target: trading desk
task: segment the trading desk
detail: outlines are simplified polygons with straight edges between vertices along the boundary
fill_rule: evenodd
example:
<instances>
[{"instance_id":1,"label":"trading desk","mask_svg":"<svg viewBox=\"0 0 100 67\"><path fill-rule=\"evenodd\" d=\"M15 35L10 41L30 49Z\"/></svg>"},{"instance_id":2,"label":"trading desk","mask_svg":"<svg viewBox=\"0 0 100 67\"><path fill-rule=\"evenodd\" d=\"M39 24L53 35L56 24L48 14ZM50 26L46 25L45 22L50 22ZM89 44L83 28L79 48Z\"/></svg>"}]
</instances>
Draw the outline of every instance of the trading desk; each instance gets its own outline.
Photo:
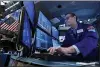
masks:
<instances>
[{"instance_id":1,"label":"trading desk","mask_svg":"<svg viewBox=\"0 0 100 67\"><path fill-rule=\"evenodd\" d=\"M90 64L80 63L80 62L69 62L69 61L64 61L64 62L57 62L57 61L47 61L47 60L36 59L36 58L24 58L25 57L11 56L11 59L13 59L14 61L20 62L22 64L23 63L23 65L21 65L21 66L26 66L30 64L31 66L34 66L34 67L92 67L92 66L94 67L95 66L95 67L100 67L99 65L95 65L94 63L97 63L97 62L89 63ZM26 64L24 65L24 64ZM20 65L19 66L20 66Z\"/></svg>"}]
</instances>

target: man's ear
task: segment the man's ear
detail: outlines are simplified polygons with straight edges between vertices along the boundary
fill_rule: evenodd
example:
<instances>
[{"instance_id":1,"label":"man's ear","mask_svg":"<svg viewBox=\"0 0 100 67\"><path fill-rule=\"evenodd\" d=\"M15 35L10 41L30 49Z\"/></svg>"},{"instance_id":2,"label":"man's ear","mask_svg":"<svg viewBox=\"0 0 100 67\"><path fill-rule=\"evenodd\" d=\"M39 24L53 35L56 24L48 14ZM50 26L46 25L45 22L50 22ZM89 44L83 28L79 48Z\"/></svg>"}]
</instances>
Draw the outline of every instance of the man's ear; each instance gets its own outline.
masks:
<instances>
[{"instance_id":1,"label":"man's ear","mask_svg":"<svg viewBox=\"0 0 100 67\"><path fill-rule=\"evenodd\" d=\"M77 22L77 17L75 15L74 17L76 20Z\"/></svg>"},{"instance_id":2,"label":"man's ear","mask_svg":"<svg viewBox=\"0 0 100 67\"><path fill-rule=\"evenodd\" d=\"M73 17L76 19L76 16Z\"/></svg>"}]
</instances>

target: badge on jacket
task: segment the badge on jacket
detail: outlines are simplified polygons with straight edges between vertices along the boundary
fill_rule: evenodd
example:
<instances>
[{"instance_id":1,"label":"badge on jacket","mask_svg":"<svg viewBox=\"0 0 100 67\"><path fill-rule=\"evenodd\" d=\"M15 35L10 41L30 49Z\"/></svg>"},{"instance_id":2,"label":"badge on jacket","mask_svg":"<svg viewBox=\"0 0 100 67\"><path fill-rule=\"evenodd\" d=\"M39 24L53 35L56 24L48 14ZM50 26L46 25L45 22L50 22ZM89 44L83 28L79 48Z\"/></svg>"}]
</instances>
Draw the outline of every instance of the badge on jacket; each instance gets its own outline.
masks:
<instances>
[{"instance_id":1,"label":"badge on jacket","mask_svg":"<svg viewBox=\"0 0 100 67\"><path fill-rule=\"evenodd\" d=\"M77 29L77 33L79 33L83 32L83 29L79 29L78 31Z\"/></svg>"}]
</instances>

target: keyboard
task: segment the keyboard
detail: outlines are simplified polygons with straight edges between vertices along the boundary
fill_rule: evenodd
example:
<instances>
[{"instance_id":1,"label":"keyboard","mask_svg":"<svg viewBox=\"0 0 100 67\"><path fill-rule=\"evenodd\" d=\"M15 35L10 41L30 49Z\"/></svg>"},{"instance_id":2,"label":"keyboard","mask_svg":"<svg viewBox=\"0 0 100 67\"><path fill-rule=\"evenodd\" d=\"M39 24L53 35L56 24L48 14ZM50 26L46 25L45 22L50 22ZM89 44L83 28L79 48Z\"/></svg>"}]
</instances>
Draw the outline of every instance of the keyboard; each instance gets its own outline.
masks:
<instances>
[{"instance_id":1,"label":"keyboard","mask_svg":"<svg viewBox=\"0 0 100 67\"><path fill-rule=\"evenodd\" d=\"M35 50L41 53L48 53L50 52L46 50L48 49L40 48L38 48Z\"/></svg>"}]
</instances>

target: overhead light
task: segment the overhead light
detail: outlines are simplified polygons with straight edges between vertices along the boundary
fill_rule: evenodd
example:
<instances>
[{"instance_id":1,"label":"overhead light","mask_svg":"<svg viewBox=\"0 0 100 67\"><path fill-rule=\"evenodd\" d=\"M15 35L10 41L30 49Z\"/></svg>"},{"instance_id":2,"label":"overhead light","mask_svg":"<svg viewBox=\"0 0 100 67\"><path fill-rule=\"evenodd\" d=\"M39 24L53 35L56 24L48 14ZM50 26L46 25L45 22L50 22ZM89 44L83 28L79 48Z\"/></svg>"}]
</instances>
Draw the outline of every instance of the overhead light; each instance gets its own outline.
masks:
<instances>
[{"instance_id":1,"label":"overhead light","mask_svg":"<svg viewBox=\"0 0 100 67\"><path fill-rule=\"evenodd\" d=\"M82 23L82 21L78 21L81 23Z\"/></svg>"},{"instance_id":2,"label":"overhead light","mask_svg":"<svg viewBox=\"0 0 100 67\"><path fill-rule=\"evenodd\" d=\"M8 3L11 1L4 1L2 2Z\"/></svg>"},{"instance_id":3,"label":"overhead light","mask_svg":"<svg viewBox=\"0 0 100 67\"><path fill-rule=\"evenodd\" d=\"M65 19L66 15L64 14L62 14L61 17Z\"/></svg>"},{"instance_id":4,"label":"overhead light","mask_svg":"<svg viewBox=\"0 0 100 67\"><path fill-rule=\"evenodd\" d=\"M2 2L0 2L0 5L6 5Z\"/></svg>"},{"instance_id":5,"label":"overhead light","mask_svg":"<svg viewBox=\"0 0 100 67\"><path fill-rule=\"evenodd\" d=\"M4 5L10 2L11 1L2 1L0 2L1 4L0 5Z\"/></svg>"},{"instance_id":6,"label":"overhead light","mask_svg":"<svg viewBox=\"0 0 100 67\"><path fill-rule=\"evenodd\" d=\"M55 17L56 18L51 19L50 21L54 24L59 23L61 21L59 19Z\"/></svg>"},{"instance_id":7,"label":"overhead light","mask_svg":"<svg viewBox=\"0 0 100 67\"><path fill-rule=\"evenodd\" d=\"M90 19L87 20L90 21Z\"/></svg>"}]
</instances>

